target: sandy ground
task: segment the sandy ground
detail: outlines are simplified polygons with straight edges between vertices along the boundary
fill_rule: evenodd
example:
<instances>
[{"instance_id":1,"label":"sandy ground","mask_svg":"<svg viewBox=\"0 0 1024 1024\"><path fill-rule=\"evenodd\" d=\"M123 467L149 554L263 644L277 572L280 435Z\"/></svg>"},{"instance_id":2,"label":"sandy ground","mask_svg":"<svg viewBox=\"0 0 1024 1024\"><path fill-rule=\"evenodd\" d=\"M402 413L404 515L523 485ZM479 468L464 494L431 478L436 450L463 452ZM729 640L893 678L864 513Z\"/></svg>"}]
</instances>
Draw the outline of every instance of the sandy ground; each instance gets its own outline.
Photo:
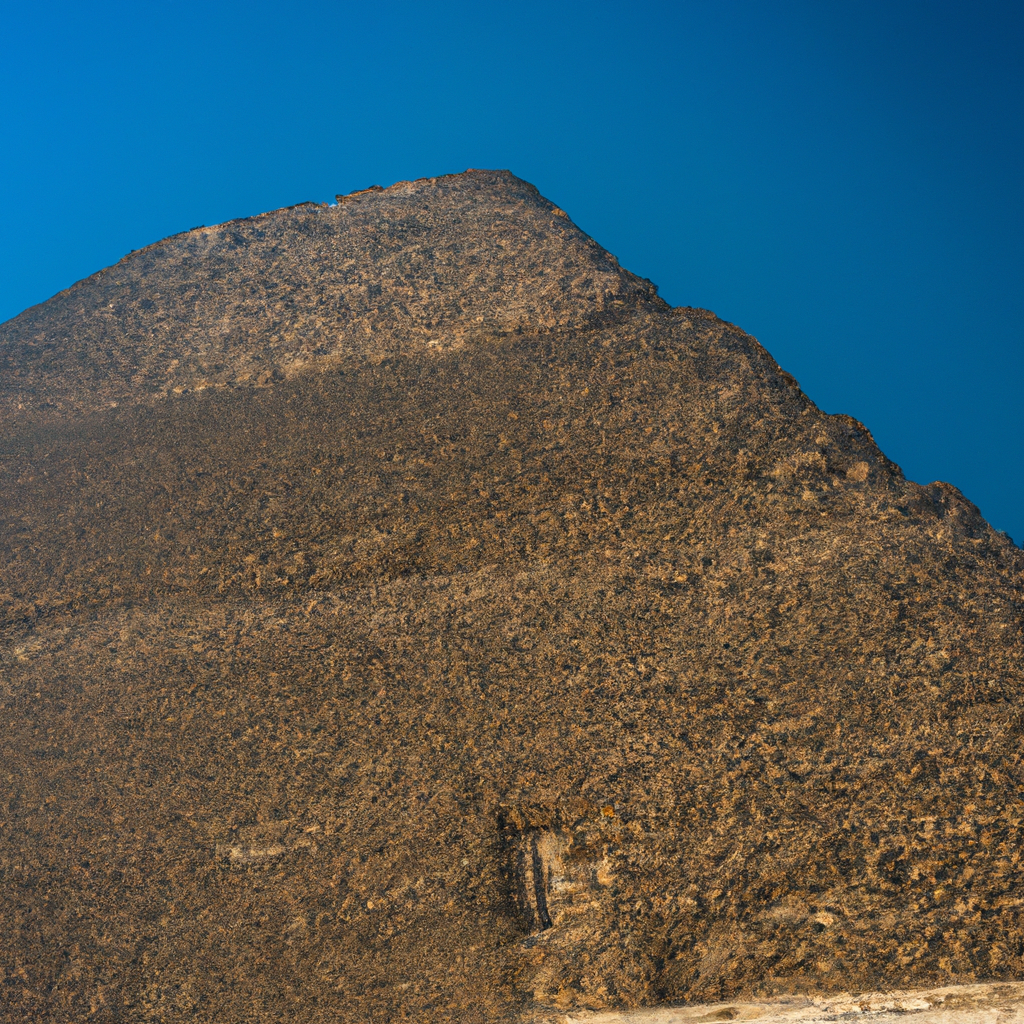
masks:
<instances>
[{"instance_id":1,"label":"sandy ground","mask_svg":"<svg viewBox=\"0 0 1024 1024\"><path fill-rule=\"evenodd\" d=\"M757 1021L761 1024L791 1024L822 1024L826 1022L860 1020L874 1024L907 1023L912 1019L915 1024L1024 1024L1024 982L960 986L882 993L843 994L809 998L796 996L760 1003L738 1002L604 1012L579 1011L549 1018L567 1024L691 1024L700 1021Z\"/></svg>"}]
</instances>

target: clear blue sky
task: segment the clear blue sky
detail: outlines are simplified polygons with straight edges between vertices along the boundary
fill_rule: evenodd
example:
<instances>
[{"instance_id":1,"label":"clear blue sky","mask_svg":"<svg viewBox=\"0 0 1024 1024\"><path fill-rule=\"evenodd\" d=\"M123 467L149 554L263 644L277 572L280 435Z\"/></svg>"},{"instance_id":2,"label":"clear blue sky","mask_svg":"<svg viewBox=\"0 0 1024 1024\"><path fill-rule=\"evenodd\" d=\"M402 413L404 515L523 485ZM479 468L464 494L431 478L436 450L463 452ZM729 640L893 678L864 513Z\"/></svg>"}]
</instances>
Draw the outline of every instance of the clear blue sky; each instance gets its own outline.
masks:
<instances>
[{"instance_id":1,"label":"clear blue sky","mask_svg":"<svg viewBox=\"0 0 1024 1024\"><path fill-rule=\"evenodd\" d=\"M533 182L629 268L656 281L670 303L706 306L758 337L822 408L860 418L911 479L952 481L1019 544L1024 535L1024 3L887 0L703 0L699 2L358 2L14 2L0 0L0 188L0 320L11 316L138 247L180 230L367 186L477 167L504 167Z\"/></svg>"}]
</instances>

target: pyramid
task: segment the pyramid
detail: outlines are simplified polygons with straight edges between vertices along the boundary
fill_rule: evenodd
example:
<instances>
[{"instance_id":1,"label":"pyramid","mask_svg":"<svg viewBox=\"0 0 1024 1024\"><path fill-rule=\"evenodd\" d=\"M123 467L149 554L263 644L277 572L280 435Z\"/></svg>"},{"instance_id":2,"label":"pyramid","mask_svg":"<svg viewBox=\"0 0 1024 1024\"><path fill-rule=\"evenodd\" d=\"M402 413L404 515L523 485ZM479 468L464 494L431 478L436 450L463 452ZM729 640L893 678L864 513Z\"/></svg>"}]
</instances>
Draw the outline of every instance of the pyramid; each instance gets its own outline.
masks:
<instances>
[{"instance_id":1,"label":"pyramid","mask_svg":"<svg viewBox=\"0 0 1024 1024\"><path fill-rule=\"evenodd\" d=\"M852 417L822 413L752 336L701 308L672 308L527 183L506 172L475 171L395 185L188 232L147 247L0 326L0 743L5 782L0 810L0 1005L10 1021L543 1021L594 1009L988 981L1024 976L1024 806L1020 742L1024 713L1024 554L951 485L910 483Z\"/></svg>"}]
</instances>

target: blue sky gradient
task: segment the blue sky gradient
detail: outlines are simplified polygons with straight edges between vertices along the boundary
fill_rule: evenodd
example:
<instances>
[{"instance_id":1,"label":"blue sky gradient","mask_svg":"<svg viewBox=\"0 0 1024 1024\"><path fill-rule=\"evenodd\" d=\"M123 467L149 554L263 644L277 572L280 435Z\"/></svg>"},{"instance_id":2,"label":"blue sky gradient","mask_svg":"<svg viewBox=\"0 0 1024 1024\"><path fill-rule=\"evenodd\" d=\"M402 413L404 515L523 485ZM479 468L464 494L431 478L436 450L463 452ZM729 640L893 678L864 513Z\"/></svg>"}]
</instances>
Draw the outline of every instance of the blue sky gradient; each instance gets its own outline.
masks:
<instances>
[{"instance_id":1,"label":"blue sky gradient","mask_svg":"<svg viewBox=\"0 0 1024 1024\"><path fill-rule=\"evenodd\" d=\"M504 167L533 182L630 269L655 281L671 304L705 306L757 336L822 408L860 418L912 480L950 480L1020 544L1024 531L1024 4L1003 2L711 0L705 2L469 3L184 2L2 3L0 46L0 255L0 321L142 246L178 231L362 187L477 167Z\"/></svg>"}]
</instances>

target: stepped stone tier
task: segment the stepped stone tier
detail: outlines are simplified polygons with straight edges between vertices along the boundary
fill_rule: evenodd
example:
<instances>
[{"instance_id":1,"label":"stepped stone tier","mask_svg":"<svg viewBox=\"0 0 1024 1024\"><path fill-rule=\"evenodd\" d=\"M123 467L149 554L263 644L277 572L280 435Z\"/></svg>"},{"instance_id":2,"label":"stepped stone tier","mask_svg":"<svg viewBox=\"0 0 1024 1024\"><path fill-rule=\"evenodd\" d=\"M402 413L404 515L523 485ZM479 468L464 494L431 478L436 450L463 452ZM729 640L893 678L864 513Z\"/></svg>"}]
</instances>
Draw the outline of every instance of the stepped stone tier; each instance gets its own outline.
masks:
<instances>
[{"instance_id":1,"label":"stepped stone tier","mask_svg":"<svg viewBox=\"0 0 1024 1024\"><path fill-rule=\"evenodd\" d=\"M752 337L704 309L670 307L528 184L506 172L475 171L372 190L182 234L137 252L0 327L0 876L0 1016L9 1021L539 1021L677 1004L729 1005L1004 981L1024 977L1024 554L951 485L910 483L853 418L822 413Z\"/></svg>"}]
</instances>

